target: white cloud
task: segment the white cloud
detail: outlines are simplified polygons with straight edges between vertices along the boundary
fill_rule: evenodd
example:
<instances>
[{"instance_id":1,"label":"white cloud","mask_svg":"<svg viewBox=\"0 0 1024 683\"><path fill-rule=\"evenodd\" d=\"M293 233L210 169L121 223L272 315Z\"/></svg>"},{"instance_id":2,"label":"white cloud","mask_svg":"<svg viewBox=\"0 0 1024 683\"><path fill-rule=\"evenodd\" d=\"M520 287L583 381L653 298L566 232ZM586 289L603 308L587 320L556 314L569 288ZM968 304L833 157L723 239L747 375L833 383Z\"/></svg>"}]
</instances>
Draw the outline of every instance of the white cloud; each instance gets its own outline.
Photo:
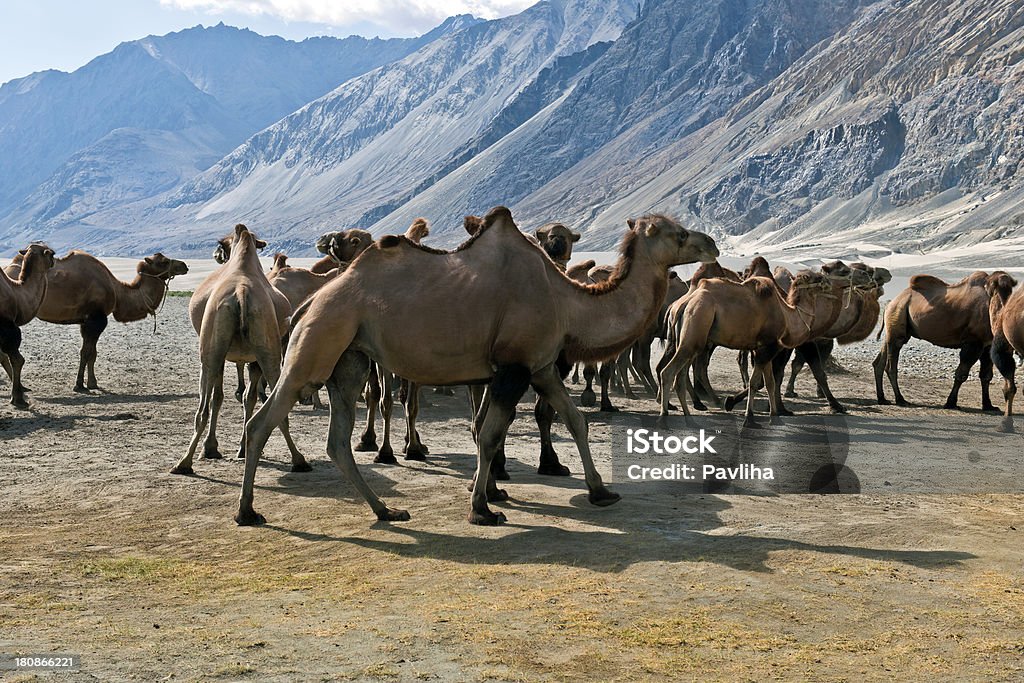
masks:
<instances>
[{"instance_id":1,"label":"white cloud","mask_svg":"<svg viewBox=\"0 0 1024 683\"><path fill-rule=\"evenodd\" d=\"M204 11L213 14L228 12L273 17L289 22L300 21L339 27L362 23L369 23L399 31L424 31L435 26L449 16L467 13L486 19L517 13L537 0L160 0L161 5L185 10Z\"/></svg>"}]
</instances>

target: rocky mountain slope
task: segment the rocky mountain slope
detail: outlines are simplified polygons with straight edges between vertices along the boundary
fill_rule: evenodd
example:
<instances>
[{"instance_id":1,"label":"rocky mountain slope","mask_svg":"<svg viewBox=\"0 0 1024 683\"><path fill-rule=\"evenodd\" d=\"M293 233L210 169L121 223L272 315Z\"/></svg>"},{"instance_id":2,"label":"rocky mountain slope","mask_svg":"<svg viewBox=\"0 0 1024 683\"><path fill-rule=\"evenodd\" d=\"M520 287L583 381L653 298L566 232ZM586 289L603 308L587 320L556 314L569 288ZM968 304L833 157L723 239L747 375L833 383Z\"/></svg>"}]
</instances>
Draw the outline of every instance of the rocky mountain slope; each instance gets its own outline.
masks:
<instances>
[{"instance_id":1,"label":"rocky mountain slope","mask_svg":"<svg viewBox=\"0 0 1024 683\"><path fill-rule=\"evenodd\" d=\"M200 27L123 44L72 73L48 71L12 81L0 87L0 215L7 232L51 233L71 227L69 238L87 244L99 233L115 236L128 228L133 204L176 187L209 166L254 133L355 76L406 55L444 35L479 21L469 16L454 17L426 35L412 39L317 38L295 42L220 25L210 28ZM113 221L89 221L99 211L114 215L119 209L125 213Z\"/></svg>"},{"instance_id":2,"label":"rocky mountain slope","mask_svg":"<svg viewBox=\"0 0 1024 683\"><path fill-rule=\"evenodd\" d=\"M447 33L405 57L359 75L260 131L196 176L166 171L193 163L176 139L108 139L74 166L92 169L96 159L123 153L139 176L137 201L122 201L79 218L39 222L74 177L53 175L24 220L0 220L0 234L25 236L42 226L69 242L76 240L126 254L159 249L206 252L209 238L237 220L248 221L296 256L307 253L313 236L326 229L360 224L379 234L400 232L419 214L434 221L433 243L452 246L463 238L460 217L502 203L511 206L523 228L556 218L584 231L581 248L606 249L618 241L626 216L660 210L719 236L734 251L879 256L1024 239L1024 184L1017 173L1024 147L1024 16L1018 0L645 0L544 0L518 15L494 21L451 26ZM203 124L189 132L190 145L206 151L235 124L204 98L181 98L182 119Z\"/></svg>"}]
</instances>

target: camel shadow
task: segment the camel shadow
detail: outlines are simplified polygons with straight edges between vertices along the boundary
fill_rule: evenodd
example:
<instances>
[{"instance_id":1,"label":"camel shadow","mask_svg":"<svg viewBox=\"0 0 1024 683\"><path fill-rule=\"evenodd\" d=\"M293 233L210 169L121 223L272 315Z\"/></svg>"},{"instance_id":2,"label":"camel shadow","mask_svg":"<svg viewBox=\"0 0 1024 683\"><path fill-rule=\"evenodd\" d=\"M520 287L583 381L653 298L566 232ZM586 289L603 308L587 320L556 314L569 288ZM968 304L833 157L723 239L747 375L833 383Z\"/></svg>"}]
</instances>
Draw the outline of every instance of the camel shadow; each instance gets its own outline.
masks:
<instances>
[{"instance_id":1,"label":"camel shadow","mask_svg":"<svg viewBox=\"0 0 1024 683\"><path fill-rule=\"evenodd\" d=\"M70 396L60 396L45 399L45 402L58 405L104 404L133 404L166 403L192 398L196 398L194 394L123 394L109 393L103 390L95 390L90 393L83 393Z\"/></svg>"},{"instance_id":2,"label":"camel shadow","mask_svg":"<svg viewBox=\"0 0 1024 683\"><path fill-rule=\"evenodd\" d=\"M21 412L8 416L0 415L0 433L5 437L12 437L25 436L40 430L55 431L63 431L75 428L79 421L87 418L79 416L53 416L32 410Z\"/></svg>"},{"instance_id":3,"label":"camel shadow","mask_svg":"<svg viewBox=\"0 0 1024 683\"><path fill-rule=\"evenodd\" d=\"M774 573L768 562L772 553L795 550L881 561L897 562L921 568L960 567L964 561L977 557L972 553L949 550L898 550L838 544L824 544L743 534L725 536L708 534L694 528L678 529L667 523L660 525L634 520L618 526L620 531L590 530L569 530L552 526L508 524L515 532L491 539L470 533L459 535L415 529L395 524L378 523L372 528L399 536L395 541L354 536L336 536L292 530L278 525L266 525L267 529L309 541L347 544L407 558L427 558L474 565L542 564L581 567L597 572L620 573L635 564L651 562L710 562L735 569L760 573ZM575 507L540 506L561 517L573 517ZM718 513L712 510L694 520L704 527ZM628 514L621 514L616 521L627 521ZM606 515L599 515L603 521L610 521Z\"/></svg>"}]
</instances>

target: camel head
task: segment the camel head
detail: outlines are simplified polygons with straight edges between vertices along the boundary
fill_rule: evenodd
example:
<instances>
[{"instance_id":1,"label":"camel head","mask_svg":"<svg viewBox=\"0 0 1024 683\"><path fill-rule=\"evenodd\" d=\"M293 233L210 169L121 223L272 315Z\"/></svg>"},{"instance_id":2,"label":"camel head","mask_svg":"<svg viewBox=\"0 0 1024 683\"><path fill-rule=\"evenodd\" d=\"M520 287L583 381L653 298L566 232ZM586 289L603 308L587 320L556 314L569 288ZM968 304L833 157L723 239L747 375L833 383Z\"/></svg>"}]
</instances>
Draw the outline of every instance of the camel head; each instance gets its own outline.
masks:
<instances>
[{"instance_id":1,"label":"camel head","mask_svg":"<svg viewBox=\"0 0 1024 683\"><path fill-rule=\"evenodd\" d=\"M241 236L246 235L251 237L254 245L258 250L266 247L268 243L259 239L243 224L237 224L233 232L225 237L218 240L218 244L213 253L213 257L216 262L220 264L226 263L230 258L232 245L236 243Z\"/></svg>"},{"instance_id":2,"label":"camel head","mask_svg":"<svg viewBox=\"0 0 1024 683\"><path fill-rule=\"evenodd\" d=\"M351 262L360 254L373 244L374 240L368 231L357 229L351 229L327 233L320 236L316 242L316 247L319 252L331 257L339 264Z\"/></svg>"},{"instance_id":3,"label":"camel head","mask_svg":"<svg viewBox=\"0 0 1024 683\"><path fill-rule=\"evenodd\" d=\"M44 243L32 243L25 249L19 250L18 255L12 263L19 263L20 256L21 271L19 277L20 280L25 281L34 268L41 268L47 271L55 265L55 252L49 246Z\"/></svg>"},{"instance_id":4,"label":"camel head","mask_svg":"<svg viewBox=\"0 0 1024 683\"><path fill-rule=\"evenodd\" d=\"M277 271L281 270L287 267L287 261L288 257L285 253L278 252L273 255L273 263L272 270Z\"/></svg>"},{"instance_id":5,"label":"camel head","mask_svg":"<svg viewBox=\"0 0 1024 683\"><path fill-rule=\"evenodd\" d=\"M423 218L416 218L405 233L405 237L416 244L420 244L422 240L430 234L429 224L427 220Z\"/></svg>"},{"instance_id":6,"label":"camel head","mask_svg":"<svg viewBox=\"0 0 1024 683\"><path fill-rule=\"evenodd\" d=\"M686 229L672 218L659 214L652 214L635 219L627 220L629 231L623 243L623 248L627 251L634 250L638 244L657 265L663 265L666 269L672 266L698 262L709 263L716 261L719 251L713 238L703 233Z\"/></svg>"},{"instance_id":7,"label":"camel head","mask_svg":"<svg viewBox=\"0 0 1024 683\"><path fill-rule=\"evenodd\" d=\"M536 237L540 245L554 262L565 264L570 260L574 243L580 240L581 235L571 230L562 223L553 222L546 224L536 230Z\"/></svg>"},{"instance_id":8,"label":"camel head","mask_svg":"<svg viewBox=\"0 0 1024 683\"><path fill-rule=\"evenodd\" d=\"M189 270L187 264L182 261L168 258L159 251L151 256L147 256L137 264L137 273L154 277L167 281L179 275L187 274Z\"/></svg>"},{"instance_id":9,"label":"camel head","mask_svg":"<svg viewBox=\"0 0 1024 683\"><path fill-rule=\"evenodd\" d=\"M841 261L838 260L822 264L820 273L830 280L839 284L855 287L868 288L874 286L874 281L870 273L865 270L857 268L853 268Z\"/></svg>"},{"instance_id":10,"label":"camel head","mask_svg":"<svg viewBox=\"0 0 1024 683\"><path fill-rule=\"evenodd\" d=\"M1004 271L996 271L986 277L985 288L989 297L998 296L1001 301L1005 303L1008 298L1017 284L1016 280Z\"/></svg>"},{"instance_id":11,"label":"camel head","mask_svg":"<svg viewBox=\"0 0 1024 683\"><path fill-rule=\"evenodd\" d=\"M766 259L761 256L756 256L751 262L749 266L743 271L743 278L746 279L747 277L758 276L772 278L772 271Z\"/></svg>"}]
</instances>

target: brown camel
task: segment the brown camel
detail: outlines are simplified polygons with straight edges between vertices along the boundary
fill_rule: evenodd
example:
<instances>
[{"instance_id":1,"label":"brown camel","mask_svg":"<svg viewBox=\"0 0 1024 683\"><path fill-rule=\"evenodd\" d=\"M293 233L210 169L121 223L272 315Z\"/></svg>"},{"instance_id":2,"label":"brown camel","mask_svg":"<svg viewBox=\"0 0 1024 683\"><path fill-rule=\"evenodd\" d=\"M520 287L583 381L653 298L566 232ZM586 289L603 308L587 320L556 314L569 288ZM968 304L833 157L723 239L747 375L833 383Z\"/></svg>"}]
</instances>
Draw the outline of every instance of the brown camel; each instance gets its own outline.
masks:
<instances>
[{"instance_id":1,"label":"brown camel","mask_svg":"<svg viewBox=\"0 0 1024 683\"><path fill-rule=\"evenodd\" d=\"M139 321L150 315L155 317L164 299L170 282L174 277L189 272L184 262L168 258L160 253L145 258L137 264L137 275L130 283L122 282L96 257L81 251L73 251L64 257L57 259L47 274L48 283L45 297L37 313L39 319L51 323L80 325L83 342L80 354L80 362L74 392L85 393L98 387L95 372L98 339L106 328L111 314L117 322L125 323ZM15 277L21 263L19 255L6 270L11 277Z\"/></svg>"},{"instance_id":2,"label":"brown camel","mask_svg":"<svg viewBox=\"0 0 1024 683\"><path fill-rule=\"evenodd\" d=\"M652 370L651 361L651 349L655 339L660 339L664 341L667 337L666 318L669 309L674 302L686 294L689 290L689 284L681 279L675 271L671 271L669 277L669 283L665 301L657 319L648 330L634 345L631 350L630 361L633 368L640 377L647 390L653 395L657 395L658 384Z\"/></svg>"},{"instance_id":3,"label":"brown camel","mask_svg":"<svg viewBox=\"0 0 1024 683\"><path fill-rule=\"evenodd\" d=\"M885 268L875 268L862 263L853 263L850 267L867 275L871 278L870 282L856 286L850 290L850 296L833 326L820 339L813 341L822 363L827 365L836 344L845 345L865 340L876 327L880 313L879 299L884 293L884 285L892 279L891 273ZM784 395L788 397L796 397L795 382L807 359L803 349L799 348L794 351L788 383ZM818 390L819 397L825 397L823 389L819 385Z\"/></svg>"},{"instance_id":4,"label":"brown camel","mask_svg":"<svg viewBox=\"0 0 1024 683\"><path fill-rule=\"evenodd\" d=\"M957 410L958 394L961 386L967 379L975 363L981 362L979 375L982 393L982 411L998 411L990 401L989 385L993 376L993 360L990 352L993 336L989 313L989 297L986 287L1006 274L999 270L991 275L978 270L953 286L931 275L917 275L911 278L909 286L887 305L883 318L884 343L873 363L878 404L889 404L883 392L882 372L888 376L898 406L909 406L898 386L898 367L900 351L910 338L919 338L941 347L960 349L960 363L954 374L953 387L943 407Z\"/></svg>"},{"instance_id":5,"label":"brown camel","mask_svg":"<svg viewBox=\"0 0 1024 683\"><path fill-rule=\"evenodd\" d=\"M24 359L20 352L22 337L20 328L35 318L48 290L48 272L54 265L54 251L45 245L37 243L19 251L20 263L18 276L12 277L0 272L0 362L12 383L11 404L19 408L29 408L24 396L26 390L21 381L21 375Z\"/></svg>"},{"instance_id":6,"label":"brown camel","mask_svg":"<svg viewBox=\"0 0 1024 683\"><path fill-rule=\"evenodd\" d=\"M989 312L993 335L993 341L991 347L991 356L995 366L1004 378L1004 397L1006 404L1003 418L998 431L1010 433L1014 432L1013 411L1012 406L1017 389L1015 381L1016 364L1013 353L1024 353L1024 288L1014 291L1017 281L1006 273L998 273L985 284L990 297Z\"/></svg>"},{"instance_id":7,"label":"brown camel","mask_svg":"<svg viewBox=\"0 0 1024 683\"><path fill-rule=\"evenodd\" d=\"M273 427L281 422L300 396L326 383L331 396L331 423L326 450L382 520L408 520L408 512L388 508L366 484L355 465L350 444L356 398L365 382L369 357L408 379L429 385L488 383L489 400L477 416L478 460L469 521L478 524L499 524L505 516L492 512L487 501L505 499L491 475L491 466L517 402L530 384L566 422L580 452L591 503L604 506L620 498L606 488L591 459L586 421L566 391L555 363L612 359L645 331L661 309L670 266L716 258L719 250L708 235L688 231L667 217L656 215L629 221L616 274L604 285L585 286L574 282L518 230L507 207L497 207L486 215L484 227L453 253L434 251L397 236L386 236L297 311L281 381L247 426L246 468L236 521L241 525L264 522L252 507L257 460ZM451 329L460 330L459 345L452 345ZM423 284L411 290L404 284L412 281ZM386 292L387 308L377 305Z\"/></svg>"},{"instance_id":8,"label":"brown camel","mask_svg":"<svg viewBox=\"0 0 1024 683\"><path fill-rule=\"evenodd\" d=\"M259 262L258 250L266 246L243 225L239 223L231 236L220 241L228 246L228 262L209 275L195 290L189 304L190 319L199 337L199 350L202 365L200 379L200 402L195 418L195 431L187 453L170 472L177 474L193 474L193 457L208 423L210 429L204 444L203 459L221 458L216 435L217 420L223 401L223 378L225 361L249 364L249 382L243 402L243 422L249 418L256 403L260 381L265 376L272 387L280 375L282 340L288 330L288 320L292 310L286 298L269 283ZM292 471L307 471L311 468L290 438L286 416L279 423L292 457ZM245 439L243 435L238 456L245 454Z\"/></svg>"},{"instance_id":9,"label":"brown camel","mask_svg":"<svg viewBox=\"0 0 1024 683\"><path fill-rule=\"evenodd\" d=\"M687 386L689 367L700 353L711 345L752 351L755 377L762 376L769 393L771 423L779 420L771 361L784 348L793 348L813 338L816 328L826 329L839 313L838 299L840 287L827 275L805 271L796 276L787 298L783 298L773 279L756 276L740 283L720 278L706 279L673 306L669 314L674 353L661 372L662 399L661 420L667 419L669 391L681 374ZM749 391L744 426L759 427L753 415L753 391ZM686 398L686 386L680 386L677 392L685 418L689 416Z\"/></svg>"}]
</instances>

